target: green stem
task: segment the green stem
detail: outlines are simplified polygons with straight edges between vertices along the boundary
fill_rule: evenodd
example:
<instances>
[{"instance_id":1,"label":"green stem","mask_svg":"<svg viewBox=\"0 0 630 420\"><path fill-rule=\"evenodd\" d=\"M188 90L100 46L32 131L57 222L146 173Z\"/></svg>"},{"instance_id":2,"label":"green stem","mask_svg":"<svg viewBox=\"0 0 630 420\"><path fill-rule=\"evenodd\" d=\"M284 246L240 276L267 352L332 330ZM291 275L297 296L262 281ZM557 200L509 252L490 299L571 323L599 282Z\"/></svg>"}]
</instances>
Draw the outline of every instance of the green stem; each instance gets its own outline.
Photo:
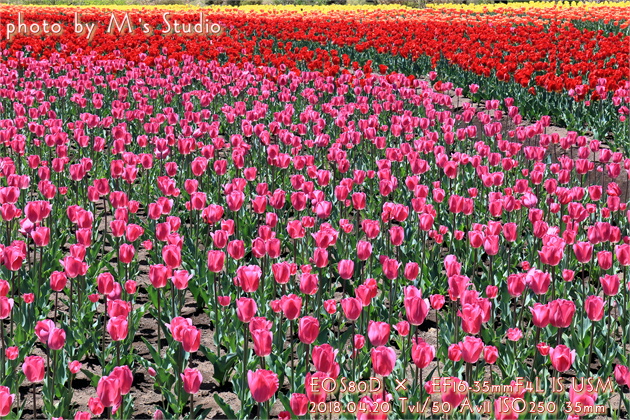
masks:
<instances>
[{"instance_id":1,"label":"green stem","mask_svg":"<svg viewBox=\"0 0 630 420\"><path fill-rule=\"evenodd\" d=\"M290 352L289 356L291 363L291 388L292 392L294 390L295 380L295 375L294 356L293 358L294 350L293 329L293 321L291 320L289 321L290 335L289 337L290 341Z\"/></svg>"},{"instance_id":2,"label":"green stem","mask_svg":"<svg viewBox=\"0 0 630 420\"><path fill-rule=\"evenodd\" d=\"M588 358L586 362L586 374L589 378L591 373L590 369L590 365L593 354L594 329L595 331L594 325L591 325L591 341L590 339Z\"/></svg>"},{"instance_id":3,"label":"green stem","mask_svg":"<svg viewBox=\"0 0 630 420\"><path fill-rule=\"evenodd\" d=\"M242 413L246 412L245 411L245 401L246 397L247 377L246 372L247 374L247 366L248 344L248 338L247 334L248 330L248 324L243 322L243 341L244 339L243 348L243 356L242 379L242 385L241 383L242 391L242 399L241 397Z\"/></svg>"},{"instance_id":4,"label":"green stem","mask_svg":"<svg viewBox=\"0 0 630 420\"><path fill-rule=\"evenodd\" d=\"M158 314L157 319L157 339L158 353L162 354L161 353L161 300L161 290L159 287L157 290L157 310Z\"/></svg>"},{"instance_id":5,"label":"green stem","mask_svg":"<svg viewBox=\"0 0 630 420\"><path fill-rule=\"evenodd\" d=\"M218 357L221 358L221 342L219 332L219 328L218 305L218 298L217 283L216 274L213 273L212 278L214 293L214 324L215 344L217 348L218 352Z\"/></svg>"}]
</instances>

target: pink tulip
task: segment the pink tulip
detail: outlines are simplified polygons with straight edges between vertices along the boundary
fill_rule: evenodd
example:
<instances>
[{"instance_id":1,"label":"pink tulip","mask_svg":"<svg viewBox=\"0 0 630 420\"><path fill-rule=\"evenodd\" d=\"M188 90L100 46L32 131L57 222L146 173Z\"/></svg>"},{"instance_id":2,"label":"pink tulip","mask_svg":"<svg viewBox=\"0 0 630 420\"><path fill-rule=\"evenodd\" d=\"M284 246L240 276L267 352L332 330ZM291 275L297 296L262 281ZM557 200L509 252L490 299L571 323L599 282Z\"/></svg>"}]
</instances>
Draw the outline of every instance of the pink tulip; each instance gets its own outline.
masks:
<instances>
[{"instance_id":1,"label":"pink tulip","mask_svg":"<svg viewBox=\"0 0 630 420\"><path fill-rule=\"evenodd\" d=\"M27 356L24 361L22 366L22 370L25 375L27 380L32 383L41 382L45 375L45 362L43 357L37 356Z\"/></svg>"},{"instance_id":2,"label":"pink tulip","mask_svg":"<svg viewBox=\"0 0 630 420\"><path fill-rule=\"evenodd\" d=\"M371 349L371 354L372 366L374 371L377 375L388 376L391 374L395 366L396 360L396 353L392 348L383 346L379 346Z\"/></svg>"},{"instance_id":3,"label":"pink tulip","mask_svg":"<svg viewBox=\"0 0 630 420\"><path fill-rule=\"evenodd\" d=\"M203 378L201 372L196 369L186 368L182 374L180 374L183 383L184 391L188 394L195 394L199 391Z\"/></svg>"},{"instance_id":4,"label":"pink tulip","mask_svg":"<svg viewBox=\"0 0 630 420\"><path fill-rule=\"evenodd\" d=\"M274 373L268 370L259 369L255 371L248 371L247 378L248 385L254 400L260 403L265 402L272 398L278 389L279 385L278 376Z\"/></svg>"}]
</instances>

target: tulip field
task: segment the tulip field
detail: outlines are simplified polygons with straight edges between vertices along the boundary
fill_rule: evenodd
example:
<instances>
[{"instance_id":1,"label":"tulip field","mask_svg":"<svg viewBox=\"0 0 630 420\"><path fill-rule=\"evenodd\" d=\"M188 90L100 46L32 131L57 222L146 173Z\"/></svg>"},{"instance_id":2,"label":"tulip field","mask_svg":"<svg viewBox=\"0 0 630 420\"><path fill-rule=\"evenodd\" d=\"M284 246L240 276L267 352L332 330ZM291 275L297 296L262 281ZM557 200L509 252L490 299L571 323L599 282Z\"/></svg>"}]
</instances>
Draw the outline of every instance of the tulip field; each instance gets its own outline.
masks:
<instances>
[{"instance_id":1,"label":"tulip field","mask_svg":"<svg viewBox=\"0 0 630 420\"><path fill-rule=\"evenodd\" d=\"M617 419L630 417L630 108L630 3L531 3L504 5L433 5L419 10L401 6L123 7L45 7L0 5L0 418L129 419L133 418L324 419Z\"/></svg>"}]
</instances>

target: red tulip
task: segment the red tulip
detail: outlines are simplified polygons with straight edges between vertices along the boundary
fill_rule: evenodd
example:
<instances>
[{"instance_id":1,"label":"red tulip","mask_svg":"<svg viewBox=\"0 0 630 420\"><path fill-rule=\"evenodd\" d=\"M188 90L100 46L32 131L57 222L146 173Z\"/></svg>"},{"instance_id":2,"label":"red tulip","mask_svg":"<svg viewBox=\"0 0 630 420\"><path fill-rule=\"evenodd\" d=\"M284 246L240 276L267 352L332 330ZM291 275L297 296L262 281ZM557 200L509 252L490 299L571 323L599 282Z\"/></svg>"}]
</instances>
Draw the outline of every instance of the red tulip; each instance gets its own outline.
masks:
<instances>
[{"instance_id":1,"label":"red tulip","mask_svg":"<svg viewBox=\"0 0 630 420\"><path fill-rule=\"evenodd\" d=\"M498 357L498 349L494 346L485 346L484 349L484 358L485 362L489 364L493 364L497 361Z\"/></svg>"},{"instance_id":2,"label":"red tulip","mask_svg":"<svg viewBox=\"0 0 630 420\"><path fill-rule=\"evenodd\" d=\"M404 276L407 280L412 281L414 281L417 277L419 273L419 267L417 263L414 262L410 262L405 265L404 272Z\"/></svg>"},{"instance_id":3,"label":"red tulip","mask_svg":"<svg viewBox=\"0 0 630 420\"><path fill-rule=\"evenodd\" d=\"M557 328L565 328L569 327L572 321L573 316L575 312L575 304L571 301L566 300L562 299L558 299L553 301L549 302L550 323Z\"/></svg>"},{"instance_id":4,"label":"red tulip","mask_svg":"<svg viewBox=\"0 0 630 420\"><path fill-rule=\"evenodd\" d=\"M408 322L412 325L421 325L424 321L429 311L429 307L428 300L422 298L422 294L420 290L413 286L409 286L405 288L405 293L404 304Z\"/></svg>"},{"instance_id":5,"label":"red tulip","mask_svg":"<svg viewBox=\"0 0 630 420\"><path fill-rule=\"evenodd\" d=\"M361 192L357 192L359 193L353 193L352 196L352 203L355 210L361 210L365 209L366 205L366 194Z\"/></svg>"},{"instance_id":6,"label":"red tulip","mask_svg":"<svg viewBox=\"0 0 630 420\"><path fill-rule=\"evenodd\" d=\"M22 370L26 377L28 381L34 383L42 381L45 375L45 362L43 357L37 356L27 356L24 360L22 367Z\"/></svg>"},{"instance_id":7,"label":"red tulip","mask_svg":"<svg viewBox=\"0 0 630 420\"><path fill-rule=\"evenodd\" d=\"M72 374L76 374L81 370L82 366L82 365L79 361L75 360L70 362L69 362L68 366L69 370Z\"/></svg>"},{"instance_id":8,"label":"red tulip","mask_svg":"<svg viewBox=\"0 0 630 420\"><path fill-rule=\"evenodd\" d=\"M181 265L182 261L181 255L181 251L179 247L175 245L166 245L162 250L162 256L165 264L168 268L172 269L176 269Z\"/></svg>"},{"instance_id":9,"label":"red tulip","mask_svg":"<svg viewBox=\"0 0 630 420\"><path fill-rule=\"evenodd\" d=\"M118 257L123 264L131 264L131 261L133 261L133 258L136 252L135 247L134 249L133 245L127 244L122 244L118 250Z\"/></svg>"},{"instance_id":10,"label":"red tulip","mask_svg":"<svg viewBox=\"0 0 630 420\"><path fill-rule=\"evenodd\" d=\"M391 374L395 366L396 360L396 353L392 348L383 346L372 348L371 353L372 366L374 371L377 375L388 376Z\"/></svg>"},{"instance_id":11,"label":"red tulip","mask_svg":"<svg viewBox=\"0 0 630 420\"><path fill-rule=\"evenodd\" d=\"M256 303L253 299L247 298L240 298L236 301L237 309L237 316L240 321L245 323L249 323L256 313L257 307Z\"/></svg>"},{"instance_id":12,"label":"red tulip","mask_svg":"<svg viewBox=\"0 0 630 420\"><path fill-rule=\"evenodd\" d=\"M432 229L433 228L434 220L434 216L430 214L425 213L420 215L419 216L419 225L420 229L426 232Z\"/></svg>"},{"instance_id":13,"label":"red tulip","mask_svg":"<svg viewBox=\"0 0 630 420\"><path fill-rule=\"evenodd\" d=\"M15 398L15 394L11 394L9 388L5 386L0 386L0 417L5 417L11 413L13 403Z\"/></svg>"},{"instance_id":14,"label":"red tulip","mask_svg":"<svg viewBox=\"0 0 630 420\"><path fill-rule=\"evenodd\" d=\"M614 369L614 373L615 379L618 385L622 386L627 384L628 383L628 379L630 379L630 371L625 365L617 364Z\"/></svg>"},{"instance_id":15,"label":"red tulip","mask_svg":"<svg viewBox=\"0 0 630 420\"><path fill-rule=\"evenodd\" d=\"M389 232L391 244L395 246L399 246L403 243L404 239L404 230L402 226L399 226L395 225L390 228Z\"/></svg>"},{"instance_id":16,"label":"red tulip","mask_svg":"<svg viewBox=\"0 0 630 420\"><path fill-rule=\"evenodd\" d=\"M604 270L609 270L612 266L612 252L608 251L600 251L597 253L597 257L598 265Z\"/></svg>"},{"instance_id":17,"label":"red tulip","mask_svg":"<svg viewBox=\"0 0 630 420\"><path fill-rule=\"evenodd\" d=\"M11 271L16 271L20 269L25 256L24 252L16 246L9 246L3 249L4 265Z\"/></svg>"},{"instance_id":18,"label":"red tulip","mask_svg":"<svg viewBox=\"0 0 630 420\"><path fill-rule=\"evenodd\" d=\"M404 337L408 335L410 331L410 324L406 321L401 321L394 325L394 329L402 336L404 336Z\"/></svg>"},{"instance_id":19,"label":"red tulip","mask_svg":"<svg viewBox=\"0 0 630 420\"><path fill-rule=\"evenodd\" d=\"M566 346L561 344L555 348L550 348L549 355L552 365L556 370L560 372L564 372L568 370L574 362L576 354L575 350L571 350Z\"/></svg>"},{"instance_id":20,"label":"red tulip","mask_svg":"<svg viewBox=\"0 0 630 420\"><path fill-rule=\"evenodd\" d=\"M423 369L429 366L429 365L434 359L436 354L436 350L434 346L430 345L420 338L416 339L418 340L414 340L414 344L412 345L411 354L413 362L419 369Z\"/></svg>"},{"instance_id":21,"label":"red tulip","mask_svg":"<svg viewBox=\"0 0 630 420\"><path fill-rule=\"evenodd\" d=\"M282 311L287 319L292 320L297 319L300 314L302 302L302 298L294 294L291 294L287 296L282 296L280 302L280 306Z\"/></svg>"},{"instance_id":22,"label":"red tulip","mask_svg":"<svg viewBox=\"0 0 630 420\"><path fill-rule=\"evenodd\" d=\"M549 323L549 309L547 304L535 303L533 307L529 307L532 314L532 321L534 325L540 328L545 328Z\"/></svg>"},{"instance_id":23,"label":"red tulip","mask_svg":"<svg viewBox=\"0 0 630 420\"><path fill-rule=\"evenodd\" d=\"M341 305L345 316L348 320L353 321L358 319L361 313L363 305L359 298L346 298L341 300Z\"/></svg>"},{"instance_id":24,"label":"red tulip","mask_svg":"<svg viewBox=\"0 0 630 420\"><path fill-rule=\"evenodd\" d=\"M254 371L248 371L247 377L248 385L254 400L260 403L265 402L272 398L273 396L279 388L279 382L278 377L274 372L261 369Z\"/></svg>"},{"instance_id":25,"label":"red tulip","mask_svg":"<svg viewBox=\"0 0 630 420\"><path fill-rule=\"evenodd\" d=\"M108 319L107 330L111 337L112 341L120 341L124 340L127 336L128 332L128 322L126 317L120 316Z\"/></svg>"},{"instance_id":26,"label":"red tulip","mask_svg":"<svg viewBox=\"0 0 630 420\"><path fill-rule=\"evenodd\" d=\"M48 347L52 350L57 350L61 349L65 345L66 335L65 331L60 328L53 328L49 333L47 341Z\"/></svg>"},{"instance_id":27,"label":"red tulip","mask_svg":"<svg viewBox=\"0 0 630 420\"><path fill-rule=\"evenodd\" d=\"M31 237L36 247L40 247L47 246L50 241L50 229L46 227L41 226L34 229L31 233Z\"/></svg>"},{"instance_id":28,"label":"red tulip","mask_svg":"<svg viewBox=\"0 0 630 420\"><path fill-rule=\"evenodd\" d=\"M129 367L125 365L126 366L116 366L110 375L110 378L118 378L119 382L120 391L121 395L126 395L130 392L133 381L133 374Z\"/></svg>"},{"instance_id":29,"label":"red tulip","mask_svg":"<svg viewBox=\"0 0 630 420\"><path fill-rule=\"evenodd\" d=\"M519 341L522 337L523 339L523 333L520 329L516 328L508 328L506 335L507 339L511 341Z\"/></svg>"},{"instance_id":30,"label":"red tulip","mask_svg":"<svg viewBox=\"0 0 630 420\"><path fill-rule=\"evenodd\" d=\"M114 285L115 280L111 273L106 272L98 275L97 278L97 287L100 294L106 295L112 292ZM63 278L56 278L55 281L59 283L57 287L60 288L56 291L61 291L65 288L66 282L65 275L63 275ZM53 283L53 276L51 276L51 288ZM63 274L62 272L58 274ZM60 285L63 284L63 286Z\"/></svg>"},{"instance_id":31,"label":"red tulip","mask_svg":"<svg viewBox=\"0 0 630 420\"><path fill-rule=\"evenodd\" d=\"M504 237L508 242L512 242L516 241L517 237L517 224L515 223L507 223L503 225L503 230L502 230Z\"/></svg>"},{"instance_id":32,"label":"red tulip","mask_svg":"<svg viewBox=\"0 0 630 420\"><path fill-rule=\"evenodd\" d=\"M89 399L88 403L88 407L93 415L99 416L100 415L104 412L104 406L99 398L94 398L94 397Z\"/></svg>"},{"instance_id":33,"label":"red tulip","mask_svg":"<svg viewBox=\"0 0 630 420\"><path fill-rule=\"evenodd\" d=\"M176 270L171 278L174 287L178 290L185 290L188 286L189 281L192 277L187 270Z\"/></svg>"},{"instance_id":34,"label":"red tulip","mask_svg":"<svg viewBox=\"0 0 630 420\"><path fill-rule=\"evenodd\" d=\"M304 237L305 235L305 230L302 224L299 220L292 220L287 223L287 231L291 239L299 239Z\"/></svg>"},{"instance_id":35,"label":"red tulip","mask_svg":"<svg viewBox=\"0 0 630 420\"><path fill-rule=\"evenodd\" d=\"M360 350L364 347L365 343L365 338L364 336L359 334L355 334L353 338L353 343L355 350Z\"/></svg>"},{"instance_id":36,"label":"red tulip","mask_svg":"<svg viewBox=\"0 0 630 420\"><path fill-rule=\"evenodd\" d=\"M368 324L368 337L373 346L382 346L386 345L389 341L390 331L390 324L383 322L377 322L370 320Z\"/></svg>"},{"instance_id":37,"label":"red tulip","mask_svg":"<svg viewBox=\"0 0 630 420\"><path fill-rule=\"evenodd\" d=\"M207 256L207 262L208 268L210 272L217 273L221 272L224 266L225 258L225 254L223 251L209 250Z\"/></svg>"},{"instance_id":38,"label":"red tulip","mask_svg":"<svg viewBox=\"0 0 630 420\"><path fill-rule=\"evenodd\" d=\"M461 263L457 262L457 257L454 255L447 255L444 260L444 265L447 277L457 276L461 274Z\"/></svg>"},{"instance_id":39,"label":"red tulip","mask_svg":"<svg viewBox=\"0 0 630 420\"><path fill-rule=\"evenodd\" d=\"M460 361L462 356L462 352L461 347L457 344L451 344L448 348L447 354L450 361L456 362Z\"/></svg>"},{"instance_id":40,"label":"red tulip","mask_svg":"<svg viewBox=\"0 0 630 420\"><path fill-rule=\"evenodd\" d=\"M301 293L308 295L314 295L317 293L319 282L318 276L315 274L303 272L300 278L300 284L299 288Z\"/></svg>"},{"instance_id":41,"label":"red tulip","mask_svg":"<svg viewBox=\"0 0 630 420\"><path fill-rule=\"evenodd\" d=\"M541 250L542 251L538 251L539 256L542 264L546 264L552 266L557 266L563 258L564 254L563 248L559 246L543 246Z\"/></svg>"},{"instance_id":42,"label":"red tulip","mask_svg":"<svg viewBox=\"0 0 630 420\"><path fill-rule=\"evenodd\" d=\"M14 300L10 299L5 296L0 296L0 320L8 318L10 315L14 305Z\"/></svg>"},{"instance_id":43,"label":"red tulip","mask_svg":"<svg viewBox=\"0 0 630 420\"><path fill-rule=\"evenodd\" d=\"M189 353L195 353L199 349L200 343L201 334L200 330L192 326L189 326L181 331L181 340L182 346L185 351Z\"/></svg>"},{"instance_id":44,"label":"red tulip","mask_svg":"<svg viewBox=\"0 0 630 420\"><path fill-rule=\"evenodd\" d=\"M305 316L299 320L298 331L298 336L301 342L307 344L311 344L316 341L317 337L319 334L319 322L316 318L309 316Z\"/></svg>"},{"instance_id":45,"label":"red tulip","mask_svg":"<svg viewBox=\"0 0 630 420\"><path fill-rule=\"evenodd\" d=\"M515 297L519 297L523 292L526 286L525 278L526 280L526 275L521 273L522 274L512 274L508 276L507 281L507 289L510 296ZM540 291L542 289L537 289Z\"/></svg>"},{"instance_id":46,"label":"red tulip","mask_svg":"<svg viewBox=\"0 0 630 420\"><path fill-rule=\"evenodd\" d=\"M70 278L75 278L79 276L83 276L87 273L88 265L84 262L76 258L71 256L67 256L62 260L60 262L64 268L65 274Z\"/></svg>"},{"instance_id":47,"label":"red tulip","mask_svg":"<svg viewBox=\"0 0 630 420\"><path fill-rule=\"evenodd\" d=\"M456 314L462 319L462 330L469 334L478 334L481 328L482 318L482 311L479 305L469 304L467 303L462 305L462 309Z\"/></svg>"},{"instance_id":48,"label":"red tulip","mask_svg":"<svg viewBox=\"0 0 630 420\"><path fill-rule=\"evenodd\" d=\"M337 352L331 345L327 344L322 345L313 347L312 354L313 363L315 367L318 371L325 372L330 372L334 365Z\"/></svg>"},{"instance_id":49,"label":"red tulip","mask_svg":"<svg viewBox=\"0 0 630 420\"><path fill-rule=\"evenodd\" d=\"M440 386L441 394L441 398L443 402L449 403L451 408L454 409L460 405L467 395L468 386L467 382L455 377L448 378L442 378ZM458 386L462 381L464 386L460 385Z\"/></svg>"},{"instance_id":50,"label":"red tulip","mask_svg":"<svg viewBox=\"0 0 630 420\"><path fill-rule=\"evenodd\" d=\"M489 235L484 238L484 240L483 244L485 253L491 256L498 254L499 246L499 236L497 235Z\"/></svg>"},{"instance_id":51,"label":"red tulip","mask_svg":"<svg viewBox=\"0 0 630 420\"><path fill-rule=\"evenodd\" d=\"M170 275L170 269L162 264L152 265L149 268L149 279L154 288L161 288L165 287L168 282L168 278Z\"/></svg>"},{"instance_id":52,"label":"red tulip","mask_svg":"<svg viewBox=\"0 0 630 420\"><path fill-rule=\"evenodd\" d=\"M316 248L314 252L313 257L311 261L316 267L321 268L322 268L327 266L329 261L328 258L328 251L324 248ZM342 262L338 263L341 264Z\"/></svg>"},{"instance_id":53,"label":"red tulip","mask_svg":"<svg viewBox=\"0 0 630 420\"><path fill-rule=\"evenodd\" d=\"M592 321L599 321L603 318L604 314L604 300L599 296L588 296L585 301L584 308L587 314L588 318Z\"/></svg>"},{"instance_id":54,"label":"red tulip","mask_svg":"<svg viewBox=\"0 0 630 420\"><path fill-rule=\"evenodd\" d=\"M445 297L442 295L437 294L435 295L430 295L429 300L431 305L434 309L439 310L444 306L445 302Z\"/></svg>"},{"instance_id":55,"label":"red tulip","mask_svg":"<svg viewBox=\"0 0 630 420\"><path fill-rule=\"evenodd\" d=\"M104 407L110 407L119 405L122 397L120 384L120 380L116 377L111 375L101 377L98 383L97 388L97 395Z\"/></svg>"},{"instance_id":56,"label":"red tulip","mask_svg":"<svg viewBox=\"0 0 630 420\"><path fill-rule=\"evenodd\" d=\"M393 280L397 278L398 274L398 270L400 263L396 260L385 257L382 262L382 267L383 273L389 280Z\"/></svg>"},{"instance_id":57,"label":"red tulip","mask_svg":"<svg viewBox=\"0 0 630 420\"><path fill-rule=\"evenodd\" d=\"M470 279L466 276L462 275L454 275L448 278L449 290L448 288L450 300L457 300L470 283Z\"/></svg>"},{"instance_id":58,"label":"red tulip","mask_svg":"<svg viewBox=\"0 0 630 420\"><path fill-rule=\"evenodd\" d=\"M615 253L617 258L619 262L622 266L626 266L630 265L630 245L626 244L622 244L624 245L619 245L615 247Z\"/></svg>"},{"instance_id":59,"label":"red tulip","mask_svg":"<svg viewBox=\"0 0 630 420\"><path fill-rule=\"evenodd\" d=\"M543 357L548 355L550 351L550 346L543 342L544 343L538 343L536 346L536 347L539 352Z\"/></svg>"},{"instance_id":60,"label":"red tulip","mask_svg":"<svg viewBox=\"0 0 630 420\"><path fill-rule=\"evenodd\" d=\"M180 317L176 317L171 320L170 324L167 323L166 325L169 330L175 341L182 342L183 340L183 334L186 329L190 328L194 328L192 324L192 320L189 318Z\"/></svg>"},{"instance_id":61,"label":"red tulip","mask_svg":"<svg viewBox=\"0 0 630 420\"><path fill-rule=\"evenodd\" d=\"M25 216L33 223L38 224L50 215L52 209L52 205L47 201L32 201L27 203L24 209Z\"/></svg>"},{"instance_id":62,"label":"red tulip","mask_svg":"<svg viewBox=\"0 0 630 420\"><path fill-rule=\"evenodd\" d=\"M47 343L50 332L55 328L55 324L52 320L46 319L47 320L37 321L35 328L35 333L40 341L43 343Z\"/></svg>"},{"instance_id":63,"label":"red tulip","mask_svg":"<svg viewBox=\"0 0 630 420\"><path fill-rule=\"evenodd\" d=\"M352 278L354 270L354 262L351 260L341 260L338 264L338 270L339 276L343 279L347 280Z\"/></svg>"},{"instance_id":64,"label":"red tulip","mask_svg":"<svg viewBox=\"0 0 630 420\"><path fill-rule=\"evenodd\" d=\"M290 406L292 411L294 415L299 417L304 415L308 412L309 400L306 394L293 393L290 398Z\"/></svg>"},{"instance_id":65,"label":"red tulip","mask_svg":"<svg viewBox=\"0 0 630 420\"><path fill-rule=\"evenodd\" d=\"M14 360L18 357L19 353L19 351L18 347L14 346L10 347L7 347L5 351L5 356L6 356L8 360Z\"/></svg>"},{"instance_id":66,"label":"red tulip","mask_svg":"<svg viewBox=\"0 0 630 420\"><path fill-rule=\"evenodd\" d=\"M358 241L357 246L357 257L360 261L364 261L366 260L371 256L372 252L372 245L370 242L364 241Z\"/></svg>"},{"instance_id":67,"label":"red tulip","mask_svg":"<svg viewBox=\"0 0 630 420\"><path fill-rule=\"evenodd\" d=\"M126 318L130 312L132 308L132 306L130 302L125 301L118 299L114 300L107 300L107 311L109 316L113 318L119 316Z\"/></svg>"},{"instance_id":68,"label":"red tulip","mask_svg":"<svg viewBox=\"0 0 630 420\"><path fill-rule=\"evenodd\" d=\"M226 196L226 202L227 206L230 211L239 211L242 206L244 202L245 195L240 191L235 190Z\"/></svg>"},{"instance_id":69,"label":"red tulip","mask_svg":"<svg viewBox=\"0 0 630 420\"><path fill-rule=\"evenodd\" d=\"M75 413L74 420L91 420L91 416L90 412L78 411Z\"/></svg>"},{"instance_id":70,"label":"red tulip","mask_svg":"<svg viewBox=\"0 0 630 420\"><path fill-rule=\"evenodd\" d=\"M281 284L288 284L291 272L290 264L286 262L282 262L280 263L274 263L272 266L272 270L276 283Z\"/></svg>"},{"instance_id":71,"label":"red tulip","mask_svg":"<svg viewBox=\"0 0 630 420\"><path fill-rule=\"evenodd\" d=\"M513 397L501 396L496 399L494 403L494 415L497 420L516 420L519 418L519 414L517 411L518 404Z\"/></svg>"},{"instance_id":72,"label":"red tulip","mask_svg":"<svg viewBox=\"0 0 630 420\"><path fill-rule=\"evenodd\" d=\"M322 385L322 382L328 377L326 373L317 371L315 374L307 373L305 380L305 391L309 401L317 404L326 401L327 394Z\"/></svg>"},{"instance_id":73,"label":"red tulip","mask_svg":"<svg viewBox=\"0 0 630 420\"><path fill-rule=\"evenodd\" d=\"M126 227L126 222L123 220L112 220L110 223L110 228L114 237L121 237L124 235Z\"/></svg>"},{"instance_id":74,"label":"red tulip","mask_svg":"<svg viewBox=\"0 0 630 420\"><path fill-rule=\"evenodd\" d=\"M585 263L590 262L591 258L592 258L593 246L590 242L578 242L573 245L573 249L577 260L581 263Z\"/></svg>"},{"instance_id":75,"label":"red tulip","mask_svg":"<svg viewBox=\"0 0 630 420\"><path fill-rule=\"evenodd\" d=\"M254 343L254 351L258 357L262 357L267 356L271 354L272 346L272 341L273 337L271 331L264 329L256 329L251 331L253 343Z\"/></svg>"},{"instance_id":76,"label":"red tulip","mask_svg":"<svg viewBox=\"0 0 630 420\"><path fill-rule=\"evenodd\" d=\"M486 296L490 299L493 299L497 297L498 295L498 288L497 286L489 285L486 288L485 292Z\"/></svg>"},{"instance_id":77,"label":"red tulip","mask_svg":"<svg viewBox=\"0 0 630 420\"><path fill-rule=\"evenodd\" d=\"M235 284L243 289L244 292L249 293L255 292L258 288L260 279L262 274L262 271L260 267L256 265L240 266L236 272Z\"/></svg>"},{"instance_id":78,"label":"red tulip","mask_svg":"<svg viewBox=\"0 0 630 420\"><path fill-rule=\"evenodd\" d=\"M484 348L483 341L479 338L471 336L466 336L463 341L458 344L462 352L462 356L465 362L470 363L476 363L480 356Z\"/></svg>"},{"instance_id":79,"label":"red tulip","mask_svg":"<svg viewBox=\"0 0 630 420\"><path fill-rule=\"evenodd\" d=\"M187 368L182 374L180 374L183 383L184 391L188 394L195 394L199 391L203 378L200 370Z\"/></svg>"},{"instance_id":80,"label":"red tulip","mask_svg":"<svg viewBox=\"0 0 630 420\"><path fill-rule=\"evenodd\" d=\"M613 296L617 294L619 290L620 285L620 281L619 277L615 274L616 275L606 275L600 278L600 282L602 286L603 292L606 296Z\"/></svg>"}]
</instances>

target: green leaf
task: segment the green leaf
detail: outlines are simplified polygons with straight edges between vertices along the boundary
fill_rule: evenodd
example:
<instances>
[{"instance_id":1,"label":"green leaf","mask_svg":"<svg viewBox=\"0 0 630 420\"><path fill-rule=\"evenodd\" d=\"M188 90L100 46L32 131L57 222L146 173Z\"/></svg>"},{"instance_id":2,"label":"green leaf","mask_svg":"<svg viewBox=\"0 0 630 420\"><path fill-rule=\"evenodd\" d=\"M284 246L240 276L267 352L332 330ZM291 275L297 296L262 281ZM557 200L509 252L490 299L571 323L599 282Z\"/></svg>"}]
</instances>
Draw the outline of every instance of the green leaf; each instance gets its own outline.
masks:
<instances>
[{"instance_id":1,"label":"green leaf","mask_svg":"<svg viewBox=\"0 0 630 420\"><path fill-rule=\"evenodd\" d=\"M204 346L199 346L202 352L210 361L213 365L214 369L214 377L222 386L229 379L231 372L238 360L237 354L233 353L227 354L219 357Z\"/></svg>"},{"instance_id":2,"label":"green leaf","mask_svg":"<svg viewBox=\"0 0 630 420\"><path fill-rule=\"evenodd\" d=\"M153 359L154 362L158 364L162 361L162 359L157 351L148 341L145 337L141 337Z\"/></svg>"},{"instance_id":3,"label":"green leaf","mask_svg":"<svg viewBox=\"0 0 630 420\"><path fill-rule=\"evenodd\" d=\"M213 396L218 405L220 406L227 418L234 419L238 418L232 409L222 398L222 397L215 393Z\"/></svg>"},{"instance_id":4,"label":"green leaf","mask_svg":"<svg viewBox=\"0 0 630 420\"><path fill-rule=\"evenodd\" d=\"M293 413L292 412L290 405L290 401L289 398L285 395L281 393L277 393L278 399L279 399L286 411L288 411L289 413Z\"/></svg>"},{"instance_id":5,"label":"green leaf","mask_svg":"<svg viewBox=\"0 0 630 420\"><path fill-rule=\"evenodd\" d=\"M100 378L99 376L94 373L89 371L85 369L81 369L81 370L87 377L93 387L96 387Z\"/></svg>"}]
</instances>

